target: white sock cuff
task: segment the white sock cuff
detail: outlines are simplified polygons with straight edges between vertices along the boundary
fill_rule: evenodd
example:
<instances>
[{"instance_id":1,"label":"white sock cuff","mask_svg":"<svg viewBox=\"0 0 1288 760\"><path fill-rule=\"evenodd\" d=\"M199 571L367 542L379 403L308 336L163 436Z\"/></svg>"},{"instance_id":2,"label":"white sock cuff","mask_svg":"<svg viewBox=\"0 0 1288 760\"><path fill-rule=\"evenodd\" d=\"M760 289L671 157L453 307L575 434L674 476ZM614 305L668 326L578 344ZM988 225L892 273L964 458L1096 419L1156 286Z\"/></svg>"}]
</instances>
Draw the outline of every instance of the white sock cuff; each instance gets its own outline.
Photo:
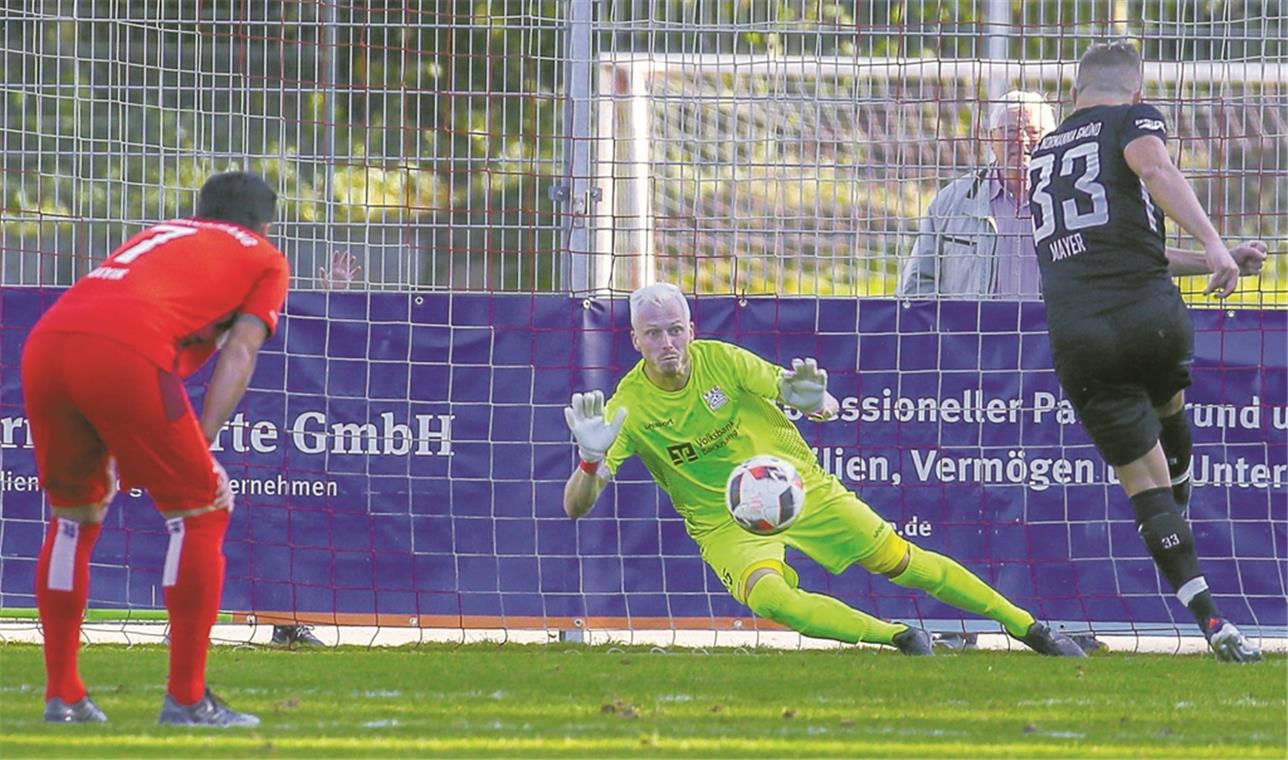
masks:
<instances>
[{"instance_id":1,"label":"white sock cuff","mask_svg":"<svg viewBox=\"0 0 1288 760\"><path fill-rule=\"evenodd\" d=\"M1184 605L1188 605L1198 594L1208 590L1208 584L1203 576L1198 576L1182 585L1176 592L1177 597Z\"/></svg>"},{"instance_id":2,"label":"white sock cuff","mask_svg":"<svg viewBox=\"0 0 1288 760\"><path fill-rule=\"evenodd\" d=\"M48 569L48 575L46 581L48 589L53 591L72 592L74 588L76 553L79 540L80 523L70 520L55 518L55 534Z\"/></svg>"},{"instance_id":3,"label":"white sock cuff","mask_svg":"<svg viewBox=\"0 0 1288 760\"><path fill-rule=\"evenodd\" d=\"M163 588L172 587L177 584L180 561L185 530L184 518L175 518L166 521L166 527L170 536L164 563L162 582Z\"/></svg>"}]
</instances>

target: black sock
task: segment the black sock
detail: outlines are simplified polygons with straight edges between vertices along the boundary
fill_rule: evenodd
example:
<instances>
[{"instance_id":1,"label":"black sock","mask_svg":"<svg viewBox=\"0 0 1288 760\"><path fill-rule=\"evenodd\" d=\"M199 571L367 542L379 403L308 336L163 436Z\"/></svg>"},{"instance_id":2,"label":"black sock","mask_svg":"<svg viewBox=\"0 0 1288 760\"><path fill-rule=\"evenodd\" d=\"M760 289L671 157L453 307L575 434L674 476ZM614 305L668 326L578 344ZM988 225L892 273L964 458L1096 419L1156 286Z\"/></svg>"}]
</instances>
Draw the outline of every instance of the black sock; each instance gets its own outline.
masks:
<instances>
[{"instance_id":1,"label":"black sock","mask_svg":"<svg viewBox=\"0 0 1288 760\"><path fill-rule=\"evenodd\" d=\"M1193 597L1187 606L1205 634L1220 620L1221 614L1209 591L1203 590Z\"/></svg>"},{"instance_id":2,"label":"black sock","mask_svg":"<svg viewBox=\"0 0 1288 760\"><path fill-rule=\"evenodd\" d=\"M1156 488L1131 496L1139 533L1159 569L1179 598L1190 610L1206 633L1211 619L1220 617L1220 613L1211 597L1195 551L1193 535L1189 526L1173 499L1171 490L1167 488Z\"/></svg>"},{"instance_id":3,"label":"black sock","mask_svg":"<svg viewBox=\"0 0 1288 760\"><path fill-rule=\"evenodd\" d=\"M1159 441L1166 457L1169 473L1173 483L1172 490L1174 501L1184 509L1188 507L1191 490L1192 431L1183 410L1173 415L1160 419L1161 429ZM1184 481L1176 482L1180 477L1184 477Z\"/></svg>"}]
</instances>

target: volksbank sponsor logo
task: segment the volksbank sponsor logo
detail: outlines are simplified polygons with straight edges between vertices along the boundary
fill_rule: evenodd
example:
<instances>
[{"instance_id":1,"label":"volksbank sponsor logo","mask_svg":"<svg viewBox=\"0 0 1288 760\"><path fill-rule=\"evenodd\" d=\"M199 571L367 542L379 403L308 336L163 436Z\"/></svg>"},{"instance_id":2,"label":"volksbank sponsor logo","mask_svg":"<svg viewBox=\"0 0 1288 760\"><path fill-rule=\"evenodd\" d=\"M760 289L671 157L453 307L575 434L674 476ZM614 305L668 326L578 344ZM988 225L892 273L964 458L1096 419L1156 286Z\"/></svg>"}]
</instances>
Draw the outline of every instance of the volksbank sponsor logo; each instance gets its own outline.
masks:
<instances>
[{"instance_id":1,"label":"volksbank sponsor logo","mask_svg":"<svg viewBox=\"0 0 1288 760\"><path fill-rule=\"evenodd\" d=\"M738 436L738 419L730 420L723 425L707 433L700 436L692 442L685 442L665 447L673 465L679 465L696 461L702 456L713 452L727 446L729 442Z\"/></svg>"},{"instance_id":2,"label":"volksbank sponsor logo","mask_svg":"<svg viewBox=\"0 0 1288 760\"><path fill-rule=\"evenodd\" d=\"M670 445L666 449L673 465L680 465L696 461L699 457L698 452L691 443L685 442L680 444Z\"/></svg>"},{"instance_id":3,"label":"volksbank sponsor logo","mask_svg":"<svg viewBox=\"0 0 1288 760\"><path fill-rule=\"evenodd\" d=\"M705 454L727 445L727 441L737 436L738 419L734 417L725 424L697 438L694 442L704 455Z\"/></svg>"}]
</instances>

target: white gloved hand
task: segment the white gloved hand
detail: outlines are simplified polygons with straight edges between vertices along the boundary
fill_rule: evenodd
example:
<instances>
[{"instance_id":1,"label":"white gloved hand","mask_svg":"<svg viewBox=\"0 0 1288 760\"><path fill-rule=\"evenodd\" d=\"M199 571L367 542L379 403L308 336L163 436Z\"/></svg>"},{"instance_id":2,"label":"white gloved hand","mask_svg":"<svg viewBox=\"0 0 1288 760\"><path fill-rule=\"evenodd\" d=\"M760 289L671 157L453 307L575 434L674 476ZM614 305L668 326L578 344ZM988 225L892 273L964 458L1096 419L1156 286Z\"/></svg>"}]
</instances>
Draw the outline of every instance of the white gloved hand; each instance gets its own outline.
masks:
<instances>
[{"instance_id":1,"label":"white gloved hand","mask_svg":"<svg viewBox=\"0 0 1288 760\"><path fill-rule=\"evenodd\" d=\"M565 419L577 443L581 459L589 464L602 461L623 426L627 413L626 408L619 409L612 423L606 423L604 416L604 398L601 391L596 390L585 393L574 393L571 398L571 403L564 411Z\"/></svg>"},{"instance_id":2,"label":"white gloved hand","mask_svg":"<svg viewBox=\"0 0 1288 760\"><path fill-rule=\"evenodd\" d=\"M782 370L779 386L780 400L806 414L811 414L821 411L825 402L828 377L826 370L818 368L815 358L794 358L790 370Z\"/></svg>"}]
</instances>

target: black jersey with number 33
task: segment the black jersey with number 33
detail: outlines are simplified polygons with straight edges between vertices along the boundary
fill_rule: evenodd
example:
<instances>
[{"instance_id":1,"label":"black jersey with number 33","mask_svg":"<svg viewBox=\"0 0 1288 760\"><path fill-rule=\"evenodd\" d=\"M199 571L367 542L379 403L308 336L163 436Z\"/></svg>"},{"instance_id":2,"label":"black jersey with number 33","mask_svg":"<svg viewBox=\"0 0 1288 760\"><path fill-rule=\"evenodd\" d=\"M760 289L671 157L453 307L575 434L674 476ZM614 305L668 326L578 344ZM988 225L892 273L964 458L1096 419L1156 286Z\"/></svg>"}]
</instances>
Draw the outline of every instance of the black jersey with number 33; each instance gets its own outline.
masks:
<instances>
[{"instance_id":1,"label":"black jersey with number 33","mask_svg":"<svg viewBox=\"0 0 1288 760\"><path fill-rule=\"evenodd\" d=\"M1166 124L1159 110L1142 102L1134 105L1094 106L1076 111L1039 142L1031 157L1029 170L1032 223L1049 323L1053 328L1061 321L1095 315L1139 300L1150 295L1176 291L1167 273L1162 212L1154 204L1143 181L1129 167L1122 152L1128 143L1146 134L1166 140Z\"/></svg>"}]
</instances>

